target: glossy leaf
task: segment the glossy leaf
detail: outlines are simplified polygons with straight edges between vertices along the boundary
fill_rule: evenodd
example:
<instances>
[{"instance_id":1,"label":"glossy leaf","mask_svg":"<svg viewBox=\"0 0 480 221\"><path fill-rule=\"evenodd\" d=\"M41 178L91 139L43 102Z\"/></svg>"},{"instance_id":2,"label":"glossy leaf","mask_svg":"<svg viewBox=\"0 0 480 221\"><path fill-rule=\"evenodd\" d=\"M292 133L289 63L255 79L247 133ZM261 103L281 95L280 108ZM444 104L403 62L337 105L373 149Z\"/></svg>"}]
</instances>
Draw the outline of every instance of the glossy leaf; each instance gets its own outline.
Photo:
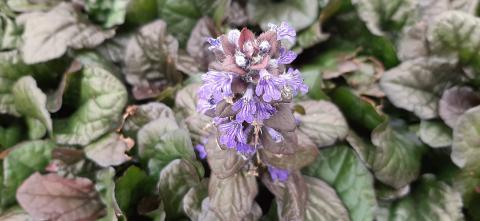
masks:
<instances>
[{"instance_id":1,"label":"glossy leaf","mask_svg":"<svg viewBox=\"0 0 480 221\"><path fill-rule=\"evenodd\" d=\"M35 80L30 76L24 76L17 81L13 87L12 91L15 101L15 107L18 112L27 117L35 119L41 122L46 128L51 135L52 131L52 120L49 113L47 109L47 98L45 94L39 89Z\"/></svg>"},{"instance_id":2,"label":"glossy leaf","mask_svg":"<svg viewBox=\"0 0 480 221\"><path fill-rule=\"evenodd\" d=\"M200 183L200 178L194 166L187 161L180 159L176 159L169 163L160 173L159 181L158 186L159 193L161 197L164 201L165 210L168 218L171 219L178 218L183 213L182 200L184 196L189 190L192 187Z\"/></svg>"},{"instance_id":3,"label":"glossy leaf","mask_svg":"<svg viewBox=\"0 0 480 221\"><path fill-rule=\"evenodd\" d=\"M311 177L305 177L306 182L308 190L307 205L306 209L305 220L312 221L320 221L337 220L346 221L350 220L348 214L347 210L337 195L335 190L326 183L318 179Z\"/></svg>"},{"instance_id":4,"label":"glossy leaf","mask_svg":"<svg viewBox=\"0 0 480 221\"><path fill-rule=\"evenodd\" d=\"M54 121L54 132L57 143L64 144L70 144L85 145L98 138L113 128L117 126L116 123L120 121L120 116L127 101L127 93L123 84L109 72L99 67L87 67L72 80L72 85L78 85L82 93L78 94L75 87L70 87L66 92L64 99L68 98L75 99L76 105L76 111L70 117Z\"/></svg>"},{"instance_id":5,"label":"glossy leaf","mask_svg":"<svg viewBox=\"0 0 480 221\"><path fill-rule=\"evenodd\" d=\"M430 146L434 148L445 147L449 147L452 143L452 130L447 126L443 123L439 121L421 121L420 125L419 136L422 141Z\"/></svg>"},{"instance_id":6,"label":"glossy leaf","mask_svg":"<svg viewBox=\"0 0 480 221\"><path fill-rule=\"evenodd\" d=\"M348 125L340 110L333 104L327 101L306 101L298 103L305 109L305 114L297 114L296 117L300 122L298 129L312 139L318 147L321 147L331 145L337 141L345 138L348 132Z\"/></svg>"},{"instance_id":7,"label":"glossy leaf","mask_svg":"<svg viewBox=\"0 0 480 221\"><path fill-rule=\"evenodd\" d=\"M31 141L20 143L14 146L11 151L3 161L3 182L0 187L0 198L2 206L8 206L15 203L15 193L17 189L22 183L26 179L32 174L36 172L43 171L51 159L51 153L55 146L54 142L38 140L36 141Z\"/></svg>"},{"instance_id":8,"label":"glossy leaf","mask_svg":"<svg viewBox=\"0 0 480 221\"><path fill-rule=\"evenodd\" d=\"M104 28L110 28L116 25L120 25L124 23L127 7L130 0L87 0L85 4L87 11L92 19L93 20L101 23Z\"/></svg>"},{"instance_id":9,"label":"glossy leaf","mask_svg":"<svg viewBox=\"0 0 480 221\"><path fill-rule=\"evenodd\" d=\"M459 119L453 131L453 140L451 157L453 162L460 167L469 167L473 166L478 169L478 161L477 159L480 153L478 144L480 141L479 126L480 128L480 106L477 107L470 109L461 117Z\"/></svg>"},{"instance_id":10,"label":"glossy leaf","mask_svg":"<svg viewBox=\"0 0 480 221\"><path fill-rule=\"evenodd\" d=\"M445 90L439 102L439 115L445 123L452 128L454 128L458 120L467 110L480 104L480 94L476 93L471 88L467 87L455 87Z\"/></svg>"},{"instance_id":11,"label":"glossy leaf","mask_svg":"<svg viewBox=\"0 0 480 221\"><path fill-rule=\"evenodd\" d=\"M375 216L375 212L377 205L373 183L375 181L369 171L357 157L355 153L347 146L343 145L332 146L321 150L318 159L309 166L303 170L304 174L321 179L333 187L349 213L346 215L353 221L365 221L373 220Z\"/></svg>"}]
</instances>

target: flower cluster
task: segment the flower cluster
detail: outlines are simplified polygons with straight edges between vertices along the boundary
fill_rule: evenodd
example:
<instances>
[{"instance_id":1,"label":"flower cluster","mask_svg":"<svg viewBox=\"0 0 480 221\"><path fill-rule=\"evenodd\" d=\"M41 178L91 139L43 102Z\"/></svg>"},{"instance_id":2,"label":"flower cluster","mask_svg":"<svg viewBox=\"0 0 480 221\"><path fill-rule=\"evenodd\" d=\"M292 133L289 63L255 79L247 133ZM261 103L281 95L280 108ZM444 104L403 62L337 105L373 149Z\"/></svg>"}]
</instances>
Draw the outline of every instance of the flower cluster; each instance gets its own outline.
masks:
<instances>
[{"instance_id":1,"label":"flower cluster","mask_svg":"<svg viewBox=\"0 0 480 221\"><path fill-rule=\"evenodd\" d=\"M202 76L203 85L199 88L197 107L198 111L214 118L214 122L218 130L218 143L224 148L233 148L245 157L252 156L261 145L259 138L259 133L268 133L276 143L283 140L282 134L275 129L264 125L264 121L270 119L278 110L278 106L283 103L289 103L294 95L305 94L308 90L299 71L295 69L284 67L296 60L297 54L281 46L283 40L293 43L296 35L295 30L284 22L279 26L271 25L269 30L256 37L249 29L233 30L217 38L208 38L209 49L217 57L217 62L211 65L211 69Z\"/></svg>"}]
</instances>

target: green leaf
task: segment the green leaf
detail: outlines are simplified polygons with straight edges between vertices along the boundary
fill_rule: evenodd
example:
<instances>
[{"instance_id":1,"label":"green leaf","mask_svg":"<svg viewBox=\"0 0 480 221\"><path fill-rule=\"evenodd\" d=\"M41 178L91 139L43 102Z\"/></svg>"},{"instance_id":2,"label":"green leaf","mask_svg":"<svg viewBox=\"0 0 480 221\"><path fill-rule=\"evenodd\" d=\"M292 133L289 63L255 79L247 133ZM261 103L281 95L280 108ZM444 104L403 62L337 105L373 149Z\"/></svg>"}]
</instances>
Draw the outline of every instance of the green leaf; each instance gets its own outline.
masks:
<instances>
[{"instance_id":1,"label":"green leaf","mask_svg":"<svg viewBox=\"0 0 480 221\"><path fill-rule=\"evenodd\" d=\"M55 147L55 143L48 141L36 140L38 141L31 141L20 143L13 147L12 150L3 161L3 182L0 189L1 201L0 205L3 207L11 205L15 202L15 194L17 189L22 183L26 179L32 174L37 171L43 171L44 169L50 161L51 157L51 152Z\"/></svg>"},{"instance_id":2,"label":"green leaf","mask_svg":"<svg viewBox=\"0 0 480 221\"><path fill-rule=\"evenodd\" d=\"M432 51L437 54L457 57L462 64L471 66L478 72L480 69L480 56L479 51L475 49L480 46L479 30L480 24L480 18L478 18L473 15L458 11L449 11L438 16L434 25L429 29L428 38Z\"/></svg>"},{"instance_id":3,"label":"green leaf","mask_svg":"<svg viewBox=\"0 0 480 221\"><path fill-rule=\"evenodd\" d=\"M152 102L137 106L131 106L133 114L127 118L123 127L123 131L130 136L136 136L137 132L145 125L150 122L160 118L166 118L175 119L175 115L173 111L166 105L162 103L156 102Z\"/></svg>"},{"instance_id":4,"label":"green leaf","mask_svg":"<svg viewBox=\"0 0 480 221\"><path fill-rule=\"evenodd\" d=\"M246 172L240 172L232 176L223 179L213 174L211 175L208 189L210 202L210 207L221 220L241 220L251 212L254 204L254 199L258 192L258 189L255 176L247 174Z\"/></svg>"},{"instance_id":5,"label":"green leaf","mask_svg":"<svg viewBox=\"0 0 480 221\"><path fill-rule=\"evenodd\" d=\"M99 165L103 167L117 166L131 159L131 157L126 154L134 145L134 141L130 138L126 138L122 135L117 133L111 133L104 136L92 143L86 146L84 149L85 154L88 159L92 160Z\"/></svg>"},{"instance_id":6,"label":"green leaf","mask_svg":"<svg viewBox=\"0 0 480 221\"><path fill-rule=\"evenodd\" d=\"M158 188L161 199L165 202L165 209L168 219L173 219L181 217L183 213L182 200L185 194L194 186L200 183L200 178L194 166L187 161L181 159L177 159L172 161L161 171L158 184Z\"/></svg>"},{"instance_id":7,"label":"green leaf","mask_svg":"<svg viewBox=\"0 0 480 221\"><path fill-rule=\"evenodd\" d=\"M352 221L369 221L374 219L375 212L377 205L373 183L374 180L369 171L357 157L355 153L347 146L342 145L321 149L319 156L312 164L303 170L304 174L321 179L333 187L345 206L348 210Z\"/></svg>"},{"instance_id":8,"label":"green leaf","mask_svg":"<svg viewBox=\"0 0 480 221\"><path fill-rule=\"evenodd\" d=\"M327 40L330 36L329 34L322 32L321 24L318 20L309 27L303 31L298 34L298 46L305 49Z\"/></svg>"},{"instance_id":9,"label":"green leaf","mask_svg":"<svg viewBox=\"0 0 480 221\"><path fill-rule=\"evenodd\" d=\"M21 140L22 134L22 127L18 124L13 124L8 127L4 127L0 126L0 152L4 149L8 148L14 145Z\"/></svg>"},{"instance_id":10,"label":"green leaf","mask_svg":"<svg viewBox=\"0 0 480 221\"><path fill-rule=\"evenodd\" d=\"M47 129L42 122L36 119L32 118L26 118L25 120L28 130L28 138L31 140L41 139L43 137L47 134Z\"/></svg>"},{"instance_id":11,"label":"green leaf","mask_svg":"<svg viewBox=\"0 0 480 221\"><path fill-rule=\"evenodd\" d=\"M305 217L305 221L327 221L331 220L348 221L350 220L347 210L337 195L334 189L324 182L318 179L311 177L305 176L304 179L305 179L308 191L307 203Z\"/></svg>"},{"instance_id":12,"label":"green leaf","mask_svg":"<svg viewBox=\"0 0 480 221\"><path fill-rule=\"evenodd\" d=\"M191 30L192 30L199 19L204 16L212 13L214 8L217 4L215 0L158 0L158 11L160 18L166 22L169 26L170 31L179 41L181 46L184 47L190 35Z\"/></svg>"},{"instance_id":13,"label":"green leaf","mask_svg":"<svg viewBox=\"0 0 480 221\"><path fill-rule=\"evenodd\" d=\"M127 220L123 213L120 209L118 205L116 200L115 189L116 189L114 179L115 174L115 170L111 167L99 171L96 178L97 182L95 185L95 189L97 190L100 195L101 200L106 207L106 215L102 218L98 221L110 221Z\"/></svg>"},{"instance_id":14,"label":"green leaf","mask_svg":"<svg viewBox=\"0 0 480 221\"><path fill-rule=\"evenodd\" d=\"M461 197L459 193L445 183L437 180L433 175L427 174L422 177L419 183L411 194L407 197L394 202L390 207L388 213L388 217L381 219L377 219L380 221L386 221L427 220L444 220L459 221L464 220L462 212L462 206Z\"/></svg>"},{"instance_id":15,"label":"green leaf","mask_svg":"<svg viewBox=\"0 0 480 221\"><path fill-rule=\"evenodd\" d=\"M17 12L27 12L38 11L47 10L51 8L61 2L61 0L42 0L38 1L24 0L6 0L8 7Z\"/></svg>"},{"instance_id":16,"label":"green leaf","mask_svg":"<svg viewBox=\"0 0 480 221\"><path fill-rule=\"evenodd\" d=\"M478 145L480 141L480 106L478 106L468 110L459 118L457 123L453 131L453 140L451 158L456 165L460 167L468 167L479 168L478 157L480 157L480 146Z\"/></svg>"},{"instance_id":17,"label":"green leaf","mask_svg":"<svg viewBox=\"0 0 480 221\"><path fill-rule=\"evenodd\" d=\"M35 79L31 76L24 76L18 80L13 86L12 91L15 101L15 107L18 112L23 115L27 117L35 119L41 122L46 128L50 135L52 132L52 120L46 106L47 104L47 98L45 94L38 88Z\"/></svg>"},{"instance_id":18,"label":"green leaf","mask_svg":"<svg viewBox=\"0 0 480 221\"><path fill-rule=\"evenodd\" d=\"M437 120L430 121L422 120L420 124L419 136L422 141L430 146L434 148L447 147L452 144L452 130L442 122Z\"/></svg>"},{"instance_id":19,"label":"green leaf","mask_svg":"<svg viewBox=\"0 0 480 221\"><path fill-rule=\"evenodd\" d=\"M53 77L59 73L59 69L64 68L59 65L62 62L51 62L42 64L34 65L27 65L21 60L20 55L17 51L10 51L6 52L1 52L0 55L0 113L13 115L20 116L15 107L14 97L11 90L14 84L17 80L23 76L28 75L33 75L35 79L39 80L41 79L45 79L45 75L49 75L47 78Z\"/></svg>"},{"instance_id":20,"label":"green leaf","mask_svg":"<svg viewBox=\"0 0 480 221\"><path fill-rule=\"evenodd\" d=\"M392 128L387 122L382 124L373 131L371 137L372 143L376 146L375 156L372 167L376 178L382 182L398 189L407 185L419 176L421 164L421 160L424 150L424 148L419 139L412 133L405 130L396 129Z\"/></svg>"},{"instance_id":21,"label":"green leaf","mask_svg":"<svg viewBox=\"0 0 480 221\"><path fill-rule=\"evenodd\" d=\"M419 58L414 60L404 61L401 65L386 72L381 79L380 86L392 103L397 107L413 112L422 119L431 119L438 116L438 102L443 91L459 77L459 73L455 73L452 64L441 59L431 58Z\"/></svg>"},{"instance_id":22,"label":"green leaf","mask_svg":"<svg viewBox=\"0 0 480 221\"><path fill-rule=\"evenodd\" d=\"M366 23L366 25L371 32L376 35L384 35L383 28L390 28L390 29L402 27L405 23L409 22L409 19L414 15L415 9L417 5L415 0L352 0L352 4L356 6L357 12L362 20Z\"/></svg>"},{"instance_id":23,"label":"green leaf","mask_svg":"<svg viewBox=\"0 0 480 221\"><path fill-rule=\"evenodd\" d=\"M140 199L142 193L147 192L146 183L147 179L147 175L144 171L139 168L135 166L131 166L126 170L122 176L117 179L115 184L116 188L115 189L115 193L118 204L122 211L126 211L128 215L129 210L135 210L135 207Z\"/></svg>"},{"instance_id":24,"label":"green leaf","mask_svg":"<svg viewBox=\"0 0 480 221\"><path fill-rule=\"evenodd\" d=\"M130 39L126 47L124 57L126 81L133 86L132 93L136 99L144 99L154 97L159 95L166 85L171 85L181 81L181 75L176 68L178 45L178 41L172 36L167 33L167 24L161 20L157 20L141 27L138 33Z\"/></svg>"},{"instance_id":25,"label":"green leaf","mask_svg":"<svg viewBox=\"0 0 480 221\"><path fill-rule=\"evenodd\" d=\"M75 102L75 111L70 117L54 121L54 131L56 142L60 144L79 145L85 145L98 138L115 127L121 116L124 107L127 101L127 93L123 84L110 73L99 67L85 67L81 73L76 75L67 89L64 99L71 102Z\"/></svg>"},{"instance_id":26,"label":"green leaf","mask_svg":"<svg viewBox=\"0 0 480 221\"><path fill-rule=\"evenodd\" d=\"M20 43L21 29L16 25L15 21L4 14L0 14L0 49L5 50L11 49L15 49L19 44Z\"/></svg>"},{"instance_id":27,"label":"green leaf","mask_svg":"<svg viewBox=\"0 0 480 221\"><path fill-rule=\"evenodd\" d=\"M62 56L66 52L68 48L77 49L88 48L92 48L97 46L107 39L111 37L115 34L115 30L103 30L96 26L88 23L82 18L80 13L72 4L66 3L62 3L47 12L34 12L34 14L29 14L24 16L25 30L22 37L23 43L21 48L23 59L28 64L43 62Z\"/></svg>"},{"instance_id":28,"label":"green leaf","mask_svg":"<svg viewBox=\"0 0 480 221\"><path fill-rule=\"evenodd\" d=\"M334 144L338 140L344 139L348 133L348 125L340 110L333 104L327 101L305 101L297 103L304 108L306 114L296 114L296 117L300 122L298 129L312 139L317 146L320 147L328 146Z\"/></svg>"},{"instance_id":29,"label":"green leaf","mask_svg":"<svg viewBox=\"0 0 480 221\"><path fill-rule=\"evenodd\" d=\"M147 124L139 130L137 138L139 151L139 155L142 161L148 162L149 174L158 174L169 163L176 159L183 159L189 162L195 166L199 172L199 174L203 176L203 168L200 163L196 159L196 157L190 137L188 132L183 129L180 129L174 119L168 118L160 118Z\"/></svg>"},{"instance_id":30,"label":"green leaf","mask_svg":"<svg viewBox=\"0 0 480 221\"><path fill-rule=\"evenodd\" d=\"M370 131L372 130L385 121L385 116L381 115L375 108L372 104L362 99L356 95L348 88L341 86L343 87L338 87L332 92L331 96L334 103L340 108L344 115L348 120L356 125L366 129Z\"/></svg>"},{"instance_id":31,"label":"green leaf","mask_svg":"<svg viewBox=\"0 0 480 221\"><path fill-rule=\"evenodd\" d=\"M157 13L157 0L132 0L134 1L130 1L128 5L127 10L125 21L126 24L133 26L144 24L148 22L153 20L158 17Z\"/></svg>"},{"instance_id":32,"label":"green leaf","mask_svg":"<svg viewBox=\"0 0 480 221\"><path fill-rule=\"evenodd\" d=\"M268 0L264 1L258 0L254 0L247 3L247 10L250 20L258 23L264 31L269 29L268 23L273 23L278 25L284 21L288 22L294 29L298 31L306 28L314 22L318 16L318 1L316 0L281 1Z\"/></svg>"},{"instance_id":33,"label":"green leaf","mask_svg":"<svg viewBox=\"0 0 480 221\"><path fill-rule=\"evenodd\" d=\"M202 211L202 202L204 198L208 197L208 179L204 179L204 180L195 186L191 188L190 189L185 195L182 200L183 210L188 217L192 220L198 220L201 215Z\"/></svg>"},{"instance_id":34,"label":"green leaf","mask_svg":"<svg viewBox=\"0 0 480 221\"><path fill-rule=\"evenodd\" d=\"M95 21L101 23L104 28L110 28L114 26L123 24L126 14L128 4L130 0L87 0L85 4L85 8L88 13L90 18Z\"/></svg>"}]
</instances>

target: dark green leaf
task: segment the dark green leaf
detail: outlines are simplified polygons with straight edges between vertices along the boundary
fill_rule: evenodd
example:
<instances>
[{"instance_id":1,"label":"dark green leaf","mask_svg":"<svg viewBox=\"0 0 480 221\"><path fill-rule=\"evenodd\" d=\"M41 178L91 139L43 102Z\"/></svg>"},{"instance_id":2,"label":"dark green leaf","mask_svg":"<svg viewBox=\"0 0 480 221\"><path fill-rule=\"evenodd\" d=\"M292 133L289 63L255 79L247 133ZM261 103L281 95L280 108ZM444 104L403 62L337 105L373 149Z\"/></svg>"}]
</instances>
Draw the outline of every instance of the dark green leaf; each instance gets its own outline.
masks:
<instances>
[{"instance_id":1,"label":"dark green leaf","mask_svg":"<svg viewBox=\"0 0 480 221\"><path fill-rule=\"evenodd\" d=\"M20 125L18 124L14 124L8 127L4 127L0 126L0 150L2 150L10 147L14 145L18 142L19 142L22 136L22 129Z\"/></svg>"},{"instance_id":2,"label":"dark green leaf","mask_svg":"<svg viewBox=\"0 0 480 221\"><path fill-rule=\"evenodd\" d=\"M52 131L52 121L49 113L47 109L47 98L45 94L39 89L35 80L32 76L25 76L16 81L12 89L12 93L15 101L15 109L21 114L29 118L35 119L39 121L46 127L47 130L51 135Z\"/></svg>"},{"instance_id":3,"label":"dark green leaf","mask_svg":"<svg viewBox=\"0 0 480 221\"><path fill-rule=\"evenodd\" d=\"M110 73L99 67L86 67L80 74L76 75L63 98L72 102L76 102L76 110L70 117L63 119L54 121L54 132L57 143L63 144L80 145L85 145L98 138L113 128L117 126L116 123L119 122L122 111L127 101L127 93L123 84Z\"/></svg>"},{"instance_id":4,"label":"dark green leaf","mask_svg":"<svg viewBox=\"0 0 480 221\"><path fill-rule=\"evenodd\" d=\"M1 191L0 198L2 207L8 206L15 203L15 194L17 189L22 183L26 179L32 174L37 171L43 171L44 169L50 161L51 157L51 151L55 148L55 144L50 141L44 141L39 140L35 141L31 141L20 143L13 147L12 150L3 161L3 182L0 189Z\"/></svg>"},{"instance_id":5,"label":"dark green leaf","mask_svg":"<svg viewBox=\"0 0 480 221\"><path fill-rule=\"evenodd\" d=\"M200 182L200 178L194 166L187 161L181 159L177 159L170 162L160 173L158 188L161 199L165 202L165 209L168 219L174 219L182 216L183 213L182 200L185 194L194 186L198 185Z\"/></svg>"},{"instance_id":6,"label":"dark green leaf","mask_svg":"<svg viewBox=\"0 0 480 221\"><path fill-rule=\"evenodd\" d=\"M90 18L95 21L101 23L104 28L110 28L114 26L123 24L125 17L128 4L130 0L86 0L85 7L88 13Z\"/></svg>"},{"instance_id":7,"label":"dark green leaf","mask_svg":"<svg viewBox=\"0 0 480 221\"><path fill-rule=\"evenodd\" d=\"M131 166L126 170L122 176L117 179L115 184L116 188L115 189L115 193L118 204L122 211L128 212L130 208L135 207L140 197L140 193L147 192L145 184L147 178L147 174L139 168L135 166Z\"/></svg>"},{"instance_id":8,"label":"dark green leaf","mask_svg":"<svg viewBox=\"0 0 480 221\"><path fill-rule=\"evenodd\" d=\"M389 217L379 218L378 221L390 221L397 220L395 221L418 220L432 220L459 221L464 219L461 209L462 209L461 197L459 193L443 182L436 180L433 175L425 175L421 178L420 182L411 195L407 197L394 202L390 207L387 213Z\"/></svg>"},{"instance_id":9,"label":"dark green leaf","mask_svg":"<svg viewBox=\"0 0 480 221\"><path fill-rule=\"evenodd\" d=\"M385 183L397 189L403 187L416 179L420 173L421 159L424 151L424 147L416 136L410 132L393 128L387 123L383 123L373 131L371 136L372 142L376 146L375 157L372 167L376 178Z\"/></svg>"},{"instance_id":10,"label":"dark green leaf","mask_svg":"<svg viewBox=\"0 0 480 221\"><path fill-rule=\"evenodd\" d=\"M158 11L161 19L168 23L170 32L180 41L180 45L184 46L189 38L191 30L193 29L198 19L205 15L209 15L217 4L215 0L158 0Z\"/></svg>"},{"instance_id":11,"label":"dark green leaf","mask_svg":"<svg viewBox=\"0 0 480 221\"><path fill-rule=\"evenodd\" d=\"M321 150L318 159L309 166L303 170L306 175L318 178L326 182L334 188L345 206L348 210L352 221L369 221L374 219L377 205L373 183L373 177L368 170L349 147L344 145L340 145L327 148Z\"/></svg>"},{"instance_id":12,"label":"dark green leaf","mask_svg":"<svg viewBox=\"0 0 480 221\"><path fill-rule=\"evenodd\" d=\"M106 207L107 214L102 218L98 221L113 221L126 220L126 217L120 209L116 199L115 190L116 189L114 179L115 174L115 170L111 167L102 170L97 173L97 182L95 188L98 192L100 194L100 198L103 203Z\"/></svg>"}]
</instances>

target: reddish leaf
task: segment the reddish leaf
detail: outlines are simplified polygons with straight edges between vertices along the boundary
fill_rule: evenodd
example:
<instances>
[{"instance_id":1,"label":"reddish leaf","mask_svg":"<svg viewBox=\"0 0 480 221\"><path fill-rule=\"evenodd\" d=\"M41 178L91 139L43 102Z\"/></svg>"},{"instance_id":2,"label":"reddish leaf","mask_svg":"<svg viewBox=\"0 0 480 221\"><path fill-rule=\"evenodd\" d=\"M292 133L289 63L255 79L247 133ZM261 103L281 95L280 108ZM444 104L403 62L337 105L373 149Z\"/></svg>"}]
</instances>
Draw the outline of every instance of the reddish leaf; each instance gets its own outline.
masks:
<instances>
[{"instance_id":1,"label":"reddish leaf","mask_svg":"<svg viewBox=\"0 0 480 221\"><path fill-rule=\"evenodd\" d=\"M71 221L80 220L84 221L95 220L104 214L104 208L94 187L94 185L89 179L83 178L68 179L54 174L43 175L36 173L28 178L19 188L16 195L18 203L36 220L40 220Z\"/></svg>"}]
</instances>

